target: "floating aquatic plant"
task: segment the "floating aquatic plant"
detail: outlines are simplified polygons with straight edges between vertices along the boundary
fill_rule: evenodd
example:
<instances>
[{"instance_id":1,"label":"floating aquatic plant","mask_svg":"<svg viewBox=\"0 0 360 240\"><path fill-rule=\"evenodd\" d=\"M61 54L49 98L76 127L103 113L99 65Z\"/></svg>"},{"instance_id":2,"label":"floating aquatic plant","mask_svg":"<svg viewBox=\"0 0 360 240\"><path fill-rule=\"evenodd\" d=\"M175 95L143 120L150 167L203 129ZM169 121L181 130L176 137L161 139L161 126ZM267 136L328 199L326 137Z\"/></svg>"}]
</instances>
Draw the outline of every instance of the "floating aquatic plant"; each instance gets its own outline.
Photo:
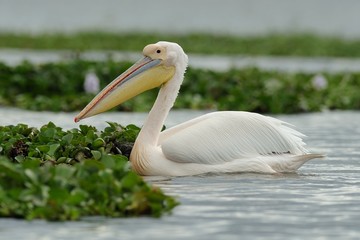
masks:
<instances>
[{"instance_id":1,"label":"floating aquatic plant","mask_svg":"<svg viewBox=\"0 0 360 240\"><path fill-rule=\"evenodd\" d=\"M51 33L39 34L17 33L9 33L4 32L0 33L0 47L7 48L44 49L52 50L53 49L67 49L76 51L73 56L78 56L82 50L109 50L138 51L151 42L156 42L160 39L166 39L167 41L178 42L189 53L214 54L224 54L235 55L233 54L292 56L324 56L347 57L360 57L360 43L359 39L355 39L326 36L322 36L310 33L270 34L251 36L237 36L199 33L193 34L183 34L145 33L117 33L111 32L91 31L93 32L65 33Z\"/></svg>"},{"instance_id":2,"label":"floating aquatic plant","mask_svg":"<svg viewBox=\"0 0 360 240\"><path fill-rule=\"evenodd\" d=\"M159 189L146 183L142 178L130 170L127 156L129 155L133 143L139 131L138 127L131 125L124 127L115 123L111 123L102 132L91 126L81 125L79 129L65 131L50 122L39 129L33 128L23 124L19 124L15 126L0 126L0 217L10 217L31 219L38 218L52 220L76 220L84 216L99 215L113 217L148 215L157 217L168 212L177 205L176 199L166 195Z\"/></svg>"},{"instance_id":3,"label":"floating aquatic plant","mask_svg":"<svg viewBox=\"0 0 360 240\"><path fill-rule=\"evenodd\" d=\"M263 113L293 113L315 111L326 109L360 109L360 96L358 92L360 85L360 73L320 73L316 74L302 73L290 73L262 70L256 68L234 69L224 72L220 72L190 68L187 72L181 91L181 97L175 102L175 108L237 110L253 111ZM78 60L66 63L52 63L40 65L25 63L14 67L0 64L0 105L14 106L31 110L66 111L79 111L95 96L84 91L84 79L90 69L100 80L100 88L104 87L130 65L130 63L109 61L101 62L91 62ZM115 109L125 111L148 111L151 107L157 93L155 89L139 96L123 104Z\"/></svg>"}]
</instances>

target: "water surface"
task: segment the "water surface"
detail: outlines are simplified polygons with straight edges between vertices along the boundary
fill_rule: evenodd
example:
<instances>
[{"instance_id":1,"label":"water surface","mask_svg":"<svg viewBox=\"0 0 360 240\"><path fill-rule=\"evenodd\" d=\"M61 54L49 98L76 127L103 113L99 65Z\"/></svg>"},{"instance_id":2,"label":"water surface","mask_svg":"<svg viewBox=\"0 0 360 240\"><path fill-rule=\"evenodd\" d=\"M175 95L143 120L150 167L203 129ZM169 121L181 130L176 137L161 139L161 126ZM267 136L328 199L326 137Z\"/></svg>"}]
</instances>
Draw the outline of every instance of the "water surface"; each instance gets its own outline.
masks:
<instances>
[{"instance_id":1,"label":"water surface","mask_svg":"<svg viewBox=\"0 0 360 240\"><path fill-rule=\"evenodd\" d=\"M174 33L179 34L205 32L219 34L254 35L261 35L271 32L289 33L300 32L312 32L320 34L354 37L360 37L360 28L358 27L360 2L355 0L336 1L332 0L305 0L299 1L277 0L208 0L186 1L175 0L171 1L165 0L140 1L128 0L94 0L90 1L80 0L65 4L60 1L34 0L29 1L19 0L0 0L0 31L40 33L57 32L73 32L93 30L125 32Z\"/></svg>"},{"instance_id":2,"label":"water surface","mask_svg":"<svg viewBox=\"0 0 360 240\"><path fill-rule=\"evenodd\" d=\"M99 217L86 218L78 222L51 223L43 221L28 221L9 219L0 219L0 239L47 239L159 239L318 239L360 239L360 203L360 112L326 112L320 113L289 115L279 115L275 117L296 125L297 129L308 135L306 141L311 151L324 153L328 155L326 159L312 161L304 165L297 173L273 175L253 174L240 174L212 175L172 178L148 179L167 193L178 197L181 205L174 209L173 214L157 219L150 218L110 219ZM66 128L76 127L71 121L74 114L37 113L11 109L0 109L0 125L19 122L24 122L38 126L51 120ZM105 120L121 120L141 125L145 114L131 114L111 113L88 119L86 124L92 124L102 128ZM171 112L167 125L173 125L204 112Z\"/></svg>"}]
</instances>

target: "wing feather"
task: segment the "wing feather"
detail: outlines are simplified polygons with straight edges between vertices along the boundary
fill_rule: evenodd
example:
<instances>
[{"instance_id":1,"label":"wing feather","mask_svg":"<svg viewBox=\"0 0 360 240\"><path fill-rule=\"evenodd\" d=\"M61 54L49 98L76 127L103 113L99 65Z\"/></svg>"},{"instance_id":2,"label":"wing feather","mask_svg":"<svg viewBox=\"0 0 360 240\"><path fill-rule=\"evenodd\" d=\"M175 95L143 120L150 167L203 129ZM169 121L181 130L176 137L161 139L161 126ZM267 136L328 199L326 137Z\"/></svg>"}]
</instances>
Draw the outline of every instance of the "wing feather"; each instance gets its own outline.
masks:
<instances>
[{"instance_id":1,"label":"wing feather","mask_svg":"<svg viewBox=\"0 0 360 240\"><path fill-rule=\"evenodd\" d=\"M301 138L303 135L291 127L291 125L277 119L250 112L214 112L194 119L164 131L160 136L159 143L166 158L175 162L184 163L218 164L231 161L235 159L254 157L261 155L290 154L305 154L307 151Z\"/></svg>"}]
</instances>

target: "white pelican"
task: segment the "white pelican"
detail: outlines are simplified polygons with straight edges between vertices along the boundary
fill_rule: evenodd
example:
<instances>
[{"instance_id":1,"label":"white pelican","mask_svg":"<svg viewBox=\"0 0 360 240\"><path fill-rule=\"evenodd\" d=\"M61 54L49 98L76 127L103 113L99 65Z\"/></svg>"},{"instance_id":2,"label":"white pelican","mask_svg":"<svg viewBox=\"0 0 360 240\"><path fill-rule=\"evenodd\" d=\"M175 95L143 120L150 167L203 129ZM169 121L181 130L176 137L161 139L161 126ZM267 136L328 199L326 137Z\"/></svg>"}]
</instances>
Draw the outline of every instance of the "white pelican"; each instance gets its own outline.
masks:
<instances>
[{"instance_id":1,"label":"white pelican","mask_svg":"<svg viewBox=\"0 0 360 240\"><path fill-rule=\"evenodd\" d=\"M274 118L254 113L238 111L226 111L210 113L196 118L161 132L165 120L177 97L188 63L188 58L181 47L175 43L161 41L155 44L147 45L143 51L144 58L137 62L114 80L106 87L75 117L75 122L108 110L147 90L160 86L159 94L137 138L131 153L130 159L133 170L142 175L182 176L209 173L249 172L270 173L294 172L308 160L324 156L320 154L312 154L307 151L301 138L302 134L291 128L289 124Z\"/></svg>"}]
</instances>

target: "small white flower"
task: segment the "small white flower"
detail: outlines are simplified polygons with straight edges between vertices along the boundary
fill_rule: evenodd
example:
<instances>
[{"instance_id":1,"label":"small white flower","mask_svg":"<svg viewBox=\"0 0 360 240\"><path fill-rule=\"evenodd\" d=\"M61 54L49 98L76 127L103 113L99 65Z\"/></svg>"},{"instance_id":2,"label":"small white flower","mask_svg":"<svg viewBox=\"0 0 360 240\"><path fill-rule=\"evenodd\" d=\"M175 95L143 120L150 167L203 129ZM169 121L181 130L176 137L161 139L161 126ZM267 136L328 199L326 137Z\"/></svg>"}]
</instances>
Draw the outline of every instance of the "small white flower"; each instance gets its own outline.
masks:
<instances>
[{"instance_id":1,"label":"small white flower","mask_svg":"<svg viewBox=\"0 0 360 240\"><path fill-rule=\"evenodd\" d=\"M312 86L317 90L322 90L327 88L328 84L328 82L326 78L321 74L319 74L315 75L312 79Z\"/></svg>"},{"instance_id":2,"label":"small white flower","mask_svg":"<svg viewBox=\"0 0 360 240\"><path fill-rule=\"evenodd\" d=\"M86 93L90 93L95 94L99 92L100 88L100 83L99 79L95 73L93 72L88 72L85 77L84 84L84 89Z\"/></svg>"}]
</instances>

